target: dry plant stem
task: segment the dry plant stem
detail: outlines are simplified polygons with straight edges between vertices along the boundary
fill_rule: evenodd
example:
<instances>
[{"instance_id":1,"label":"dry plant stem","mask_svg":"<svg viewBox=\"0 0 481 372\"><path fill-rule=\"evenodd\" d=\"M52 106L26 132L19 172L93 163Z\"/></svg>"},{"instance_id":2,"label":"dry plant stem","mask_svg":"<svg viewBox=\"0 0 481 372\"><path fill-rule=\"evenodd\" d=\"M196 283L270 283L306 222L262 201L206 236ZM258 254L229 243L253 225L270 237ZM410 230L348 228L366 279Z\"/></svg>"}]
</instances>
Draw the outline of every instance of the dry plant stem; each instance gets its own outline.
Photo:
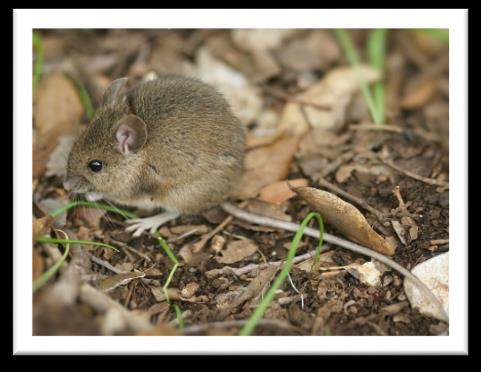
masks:
<instances>
[{"instance_id":1,"label":"dry plant stem","mask_svg":"<svg viewBox=\"0 0 481 372\"><path fill-rule=\"evenodd\" d=\"M333 184L324 179L319 180L319 185L323 187L327 188L339 195L357 204L377 217L380 223L386 226L387 222L383 214L371 206L364 200L353 195L345 191Z\"/></svg>"},{"instance_id":2,"label":"dry plant stem","mask_svg":"<svg viewBox=\"0 0 481 372\"><path fill-rule=\"evenodd\" d=\"M112 271L116 274L120 274L127 273L127 271L120 270L116 268L106 261L103 260L91 254L90 255L90 259L94 262Z\"/></svg>"},{"instance_id":3,"label":"dry plant stem","mask_svg":"<svg viewBox=\"0 0 481 372\"><path fill-rule=\"evenodd\" d=\"M379 159L385 164L397 171L407 176L427 184L431 185L444 187L448 187L448 183L441 181L439 181L421 176L414 173L401 168L390 161L383 159L380 156Z\"/></svg>"},{"instance_id":4,"label":"dry plant stem","mask_svg":"<svg viewBox=\"0 0 481 372\"><path fill-rule=\"evenodd\" d=\"M277 261L275 262L268 262L261 264L250 264L240 268L234 268L230 266L226 266L221 269L214 269L208 272L210 277L216 277L222 275L229 274L233 274L237 276L243 275L255 270L260 269L258 270L264 269L270 266L281 266L285 261ZM307 253L297 256L293 260L293 264L305 261L315 256L316 251L314 250ZM323 247L322 253L331 249L329 248Z\"/></svg>"},{"instance_id":5,"label":"dry plant stem","mask_svg":"<svg viewBox=\"0 0 481 372\"><path fill-rule=\"evenodd\" d=\"M450 318L437 298L425 284L408 270L391 259L381 254L370 249L351 242L324 232L323 239L327 242L334 244L351 251L370 257L379 261L397 271L410 280L439 308L440 314L442 313L447 322ZM250 213L237 207L230 203L226 202L221 205L226 212L237 218L253 223L265 226L276 228L293 232L297 232L300 226L299 224L278 220L271 218ZM318 239L320 238L318 230L307 227L304 231L304 234Z\"/></svg>"},{"instance_id":6,"label":"dry plant stem","mask_svg":"<svg viewBox=\"0 0 481 372\"><path fill-rule=\"evenodd\" d=\"M148 262L151 262L151 260L148 256L141 252L140 252L137 250L124 243L114 239L110 239L110 241L123 248L135 254L144 259Z\"/></svg>"},{"instance_id":7,"label":"dry plant stem","mask_svg":"<svg viewBox=\"0 0 481 372\"><path fill-rule=\"evenodd\" d=\"M190 335L199 333L204 332L211 328L219 329L235 327L243 327L248 320L231 320L229 321L223 321L194 325L185 328L183 332L184 335ZM285 322L271 319L260 319L257 326L261 326L277 328L285 330L289 330L297 332L300 332L300 330L296 328Z\"/></svg>"}]
</instances>

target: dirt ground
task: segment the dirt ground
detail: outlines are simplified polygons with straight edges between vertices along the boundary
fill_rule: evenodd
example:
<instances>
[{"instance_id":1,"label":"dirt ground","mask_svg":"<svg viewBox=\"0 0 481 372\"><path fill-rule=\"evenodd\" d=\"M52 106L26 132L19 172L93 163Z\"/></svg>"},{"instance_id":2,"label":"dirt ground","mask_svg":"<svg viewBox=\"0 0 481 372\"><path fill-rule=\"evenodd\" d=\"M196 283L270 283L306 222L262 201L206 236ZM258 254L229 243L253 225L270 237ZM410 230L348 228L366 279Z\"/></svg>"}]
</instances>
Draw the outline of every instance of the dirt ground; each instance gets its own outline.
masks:
<instances>
[{"instance_id":1,"label":"dirt ground","mask_svg":"<svg viewBox=\"0 0 481 372\"><path fill-rule=\"evenodd\" d=\"M391 29L388 34L384 77L386 116L384 125L374 124L355 76L332 30L40 30L42 52L34 48L35 62L43 53L43 63L34 98L33 189L34 222L70 200L62 185L68 146L73 135L84 128L111 80L127 75L132 83L156 74L173 73L199 77L222 92L245 127L247 135L246 170L231 201L254 213L300 223L312 209L312 204L288 190L284 181L328 191L356 207L380 236L396 246L392 259L407 269L449 250L449 154L448 143L449 83L448 44L427 33ZM237 335L277 275L277 269L254 267L238 275L230 268L244 268L285 259L294 233L232 218L219 207L194 216L182 216L159 229L180 263L169 286L169 304L162 289L174 265L155 237L146 232L136 239L125 231L125 218L117 213L77 206L42 231L55 237L53 228L65 231L71 239L95 240L119 248L118 254L108 248L71 244L69 257L58 273L34 294L34 335ZM379 285L363 284L353 268L371 259L328 243L321 257L321 268L312 270L308 260L296 263L253 334L260 335L437 335L447 331L448 324L420 313L411 306L403 287L404 276L387 267L382 268ZM61 257L65 247L49 243L33 244L33 276L35 280ZM366 62L365 48L368 30L349 30L361 60ZM304 235L297 251L297 256L313 251L318 241ZM325 222L326 232L346 238L341 226ZM370 67L364 66L366 80L381 81L381 77ZM184 324L179 326L178 308Z\"/></svg>"}]
</instances>

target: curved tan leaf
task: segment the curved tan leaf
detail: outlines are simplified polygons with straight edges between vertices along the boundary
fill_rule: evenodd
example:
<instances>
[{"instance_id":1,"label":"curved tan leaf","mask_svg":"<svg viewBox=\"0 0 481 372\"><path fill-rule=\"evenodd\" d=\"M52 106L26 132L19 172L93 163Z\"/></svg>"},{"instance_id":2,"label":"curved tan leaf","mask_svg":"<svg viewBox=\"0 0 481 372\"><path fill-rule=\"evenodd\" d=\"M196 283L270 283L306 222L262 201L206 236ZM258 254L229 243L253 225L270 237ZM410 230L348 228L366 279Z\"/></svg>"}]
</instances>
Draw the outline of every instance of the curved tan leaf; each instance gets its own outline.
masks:
<instances>
[{"instance_id":1,"label":"curved tan leaf","mask_svg":"<svg viewBox=\"0 0 481 372\"><path fill-rule=\"evenodd\" d=\"M292 189L297 193L306 201L311 208L320 213L323 219L350 239L358 243L368 247L383 254L392 256L395 252L395 248L389 242L374 231L360 211L352 205L348 203L331 193L310 187L298 187Z\"/></svg>"}]
</instances>

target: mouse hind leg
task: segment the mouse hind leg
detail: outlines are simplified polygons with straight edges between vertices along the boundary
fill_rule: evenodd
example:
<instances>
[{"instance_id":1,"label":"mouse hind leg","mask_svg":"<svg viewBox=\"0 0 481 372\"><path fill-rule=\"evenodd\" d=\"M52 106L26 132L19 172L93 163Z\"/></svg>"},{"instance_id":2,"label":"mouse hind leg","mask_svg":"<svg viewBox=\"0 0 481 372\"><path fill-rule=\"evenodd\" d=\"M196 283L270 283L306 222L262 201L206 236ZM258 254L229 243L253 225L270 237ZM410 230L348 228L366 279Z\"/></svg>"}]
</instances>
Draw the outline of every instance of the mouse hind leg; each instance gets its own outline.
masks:
<instances>
[{"instance_id":1,"label":"mouse hind leg","mask_svg":"<svg viewBox=\"0 0 481 372\"><path fill-rule=\"evenodd\" d=\"M125 222L132 225L126 228L126 231L130 232L134 231L133 236L136 237L140 236L144 231L150 229L150 232L153 233L157 230L157 228L166 223L179 217L181 213L175 212L171 212L167 211L154 216L146 218L131 219Z\"/></svg>"}]
</instances>

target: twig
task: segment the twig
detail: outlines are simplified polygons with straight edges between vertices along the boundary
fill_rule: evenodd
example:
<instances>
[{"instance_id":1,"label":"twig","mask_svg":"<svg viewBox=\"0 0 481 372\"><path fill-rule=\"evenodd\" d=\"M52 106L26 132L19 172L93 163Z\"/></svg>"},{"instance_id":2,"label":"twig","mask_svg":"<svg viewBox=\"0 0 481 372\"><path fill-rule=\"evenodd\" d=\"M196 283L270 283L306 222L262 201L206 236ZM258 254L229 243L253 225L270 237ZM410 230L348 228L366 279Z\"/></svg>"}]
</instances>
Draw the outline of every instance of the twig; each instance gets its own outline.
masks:
<instances>
[{"instance_id":1,"label":"twig","mask_svg":"<svg viewBox=\"0 0 481 372\"><path fill-rule=\"evenodd\" d=\"M380 157L378 158L385 164L397 171L407 176L427 184L436 186L447 187L449 186L447 182L437 180L424 177L414 173L406 170L396 165L390 161L384 159Z\"/></svg>"},{"instance_id":2,"label":"twig","mask_svg":"<svg viewBox=\"0 0 481 372\"><path fill-rule=\"evenodd\" d=\"M214 269L205 273L210 278L212 278L227 274L233 274L237 276L240 276L255 270L261 270L266 268L270 266L280 266L285 262L281 261L276 261L274 262L269 262L261 264L249 264L243 267L239 268L234 268L230 266L225 266L220 269ZM293 259L293 263L298 263L309 259L315 256L316 251L314 250L307 253L297 256ZM329 247L323 247L323 252L324 252L330 249Z\"/></svg>"},{"instance_id":3,"label":"twig","mask_svg":"<svg viewBox=\"0 0 481 372\"><path fill-rule=\"evenodd\" d=\"M337 194L338 194L347 199L352 201L371 213L376 216L380 223L386 226L387 222L382 212L379 211L373 207L368 204L365 200L355 196L347 192L333 184L324 179L319 180L319 185L329 189Z\"/></svg>"},{"instance_id":4,"label":"twig","mask_svg":"<svg viewBox=\"0 0 481 372\"><path fill-rule=\"evenodd\" d=\"M120 270L111 265L110 263L99 258L91 254L90 255L90 259L94 262L112 271L117 274L120 274L127 273L127 271Z\"/></svg>"},{"instance_id":5,"label":"twig","mask_svg":"<svg viewBox=\"0 0 481 372\"><path fill-rule=\"evenodd\" d=\"M152 260L145 254L131 247L123 242L110 238L110 241L113 242L117 245L128 250L133 253L136 254L147 261L147 262L151 262Z\"/></svg>"},{"instance_id":6,"label":"twig","mask_svg":"<svg viewBox=\"0 0 481 372\"><path fill-rule=\"evenodd\" d=\"M222 328L241 327L245 325L248 320L231 320L229 321L224 321L208 323L190 326L185 328L183 332L184 335L190 335L199 333L204 332L211 328L215 328L217 329ZM299 329L285 322L277 320L269 319L259 319L258 326L272 327L281 329L285 330L289 330L301 333Z\"/></svg>"},{"instance_id":7,"label":"twig","mask_svg":"<svg viewBox=\"0 0 481 372\"><path fill-rule=\"evenodd\" d=\"M413 282L438 308L440 313L447 322L449 318L443 306L437 298L423 282L409 271L391 259L381 254L370 249L324 232L323 237L324 241L334 244L349 250L375 259L394 269ZM224 202L221 206L226 212L240 219L256 224L276 228L293 232L297 232L300 226L299 224L278 220L271 218L250 213L237 207L230 203ZM319 231L308 227L304 230L304 234L319 239L320 237Z\"/></svg>"}]
</instances>

